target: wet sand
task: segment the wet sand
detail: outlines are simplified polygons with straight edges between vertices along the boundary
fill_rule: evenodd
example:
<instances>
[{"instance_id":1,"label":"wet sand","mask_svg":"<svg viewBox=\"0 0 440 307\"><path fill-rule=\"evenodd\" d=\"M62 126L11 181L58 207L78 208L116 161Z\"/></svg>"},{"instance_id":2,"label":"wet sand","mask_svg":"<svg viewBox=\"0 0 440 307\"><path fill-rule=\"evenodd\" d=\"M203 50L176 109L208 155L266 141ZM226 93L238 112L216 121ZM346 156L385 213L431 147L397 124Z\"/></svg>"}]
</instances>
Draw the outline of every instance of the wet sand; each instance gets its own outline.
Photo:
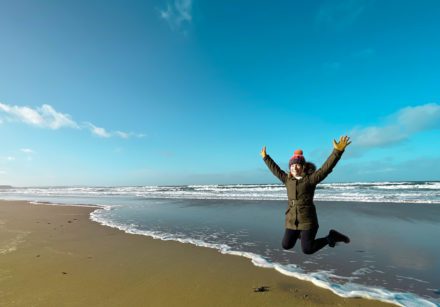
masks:
<instances>
[{"instance_id":1,"label":"wet sand","mask_svg":"<svg viewBox=\"0 0 440 307\"><path fill-rule=\"evenodd\" d=\"M344 306L390 306L394 305L363 299L345 299L337 296L327 290L319 288L310 283L285 276L273 270L255 267L249 260L242 257L221 254L215 250L170 241L165 242L138 235L132 235L92 222L88 217L93 208L68 206L34 205L20 201L0 201L0 306L310 306L321 305ZM256 293L253 287L267 286L269 291Z\"/></svg>"}]
</instances>

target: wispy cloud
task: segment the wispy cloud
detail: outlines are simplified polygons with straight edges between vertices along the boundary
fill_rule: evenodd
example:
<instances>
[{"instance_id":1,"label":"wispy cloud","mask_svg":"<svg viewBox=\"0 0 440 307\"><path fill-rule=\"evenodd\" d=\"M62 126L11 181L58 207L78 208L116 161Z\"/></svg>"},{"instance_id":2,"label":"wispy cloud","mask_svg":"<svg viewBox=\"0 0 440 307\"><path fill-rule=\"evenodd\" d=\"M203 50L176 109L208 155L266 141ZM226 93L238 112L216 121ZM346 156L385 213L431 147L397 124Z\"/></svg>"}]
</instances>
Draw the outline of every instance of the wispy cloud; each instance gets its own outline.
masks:
<instances>
[{"instance_id":1,"label":"wispy cloud","mask_svg":"<svg viewBox=\"0 0 440 307\"><path fill-rule=\"evenodd\" d=\"M93 134L99 137L106 138L110 138L111 136L112 135L108 132L107 132L105 128L99 127L96 126L91 123L87 122L85 124L91 132Z\"/></svg>"},{"instance_id":2,"label":"wispy cloud","mask_svg":"<svg viewBox=\"0 0 440 307\"><path fill-rule=\"evenodd\" d=\"M34 126L53 129L54 130L64 127L75 128L79 128L75 121L72 120L68 114L65 114L55 111L55 109L49 105L45 104L35 109L25 106L13 106L1 103L0 104L0 111L2 111L8 115L10 120L17 120Z\"/></svg>"},{"instance_id":3,"label":"wispy cloud","mask_svg":"<svg viewBox=\"0 0 440 307\"><path fill-rule=\"evenodd\" d=\"M336 30L342 29L348 27L354 23L365 10L372 0L350 0L332 1L328 0L321 5L316 16L316 22L318 26L329 28L338 29Z\"/></svg>"},{"instance_id":4,"label":"wispy cloud","mask_svg":"<svg viewBox=\"0 0 440 307\"><path fill-rule=\"evenodd\" d=\"M160 18L161 18L167 22L171 28L171 29L176 30L181 28L184 24L188 24L192 22L192 0L175 0L173 4L168 3L166 9L159 9Z\"/></svg>"},{"instance_id":5,"label":"wispy cloud","mask_svg":"<svg viewBox=\"0 0 440 307\"><path fill-rule=\"evenodd\" d=\"M104 128L95 126L94 124L85 121L84 126L85 126L90 130L93 135L104 138L117 137L125 139L131 138L133 137L138 138L142 138L146 136L145 134L142 134L130 132L116 131L112 132L108 131Z\"/></svg>"},{"instance_id":6,"label":"wispy cloud","mask_svg":"<svg viewBox=\"0 0 440 307\"><path fill-rule=\"evenodd\" d=\"M128 132L130 133L119 131L115 131L113 134L116 136L127 139L128 138L134 137L137 138L142 138L146 137L146 134L140 133Z\"/></svg>"},{"instance_id":7,"label":"wispy cloud","mask_svg":"<svg viewBox=\"0 0 440 307\"><path fill-rule=\"evenodd\" d=\"M122 138L126 138L125 139L130 137L130 134L125 132L120 131L116 131L115 134L116 135Z\"/></svg>"},{"instance_id":8,"label":"wispy cloud","mask_svg":"<svg viewBox=\"0 0 440 307\"><path fill-rule=\"evenodd\" d=\"M419 132L436 129L440 129L440 105L435 103L428 104L412 107L406 107L401 109L387 117L384 124L380 125L365 127L358 127L352 130L351 134L353 141L353 147L364 148L387 147L401 142L406 140L412 135Z\"/></svg>"},{"instance_id":9,"label":"wispy cloud","mask_svg":"<svg viewBox=\"0 0 440 307\"><path fill-rule=\"evenodd\" d=\"M29 148L23 148L19 150L22 152L26 155L28 161L32 161L33 159L33 157L36 152L33 150Z\"/></svg>"},{"instance_id":10,"label":"wispy cloud","mask_svg":"<svg viewBox=\"0 0 440 307\"><path fill-rule=\"evenodd\" d=\"M35 151L31 149L27 148L23 148L19 150L24 153L29 155L31 154L35 154Z\"/></svg>"},{"instance_id":11,"label":"wispy cloud","mask_svg":"<svg viewBox=\"0 0 440 307\"><path fill-rule=\"evenodd\" d=\"M114 137L113 136L126 139L132 137L142 137L146 135L142 134L138 134L131 132L115 131L117 132L108 132L105 128L99 127L89 122L85 122L81 125L74 121L69 114L66 114L56 111L52 106L45 104L40 107L34 108L26 106L17 106L0 103L0 111L6 114L6 121L12 121L21 122L35 127L44 128L55 130L62 128L87 129L94 135L104 138ZM2 120L0 117L0 123Z\"/></svg>"}]
</instances>

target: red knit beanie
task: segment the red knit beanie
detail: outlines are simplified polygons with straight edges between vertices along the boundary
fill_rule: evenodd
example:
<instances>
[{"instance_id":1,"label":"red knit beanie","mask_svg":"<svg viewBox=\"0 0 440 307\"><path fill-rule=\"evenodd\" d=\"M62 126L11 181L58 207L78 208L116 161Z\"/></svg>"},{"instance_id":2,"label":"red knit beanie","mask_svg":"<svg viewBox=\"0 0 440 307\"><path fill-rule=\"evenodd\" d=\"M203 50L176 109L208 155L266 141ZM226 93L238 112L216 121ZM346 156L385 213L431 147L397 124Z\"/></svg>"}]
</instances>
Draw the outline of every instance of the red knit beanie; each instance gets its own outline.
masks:
<instances>
[{"instance_id":1,"label":"red knit beanie","mask_svg":"<svg viewBox=\"0 0 440 307\"><path fill-rule=\"evenodd\" d=\"M303 151L300 149L298 149L294 151L294 154L289 161L289 169L292 164L299 164L304 165L305 163L305 159L303 155Z\"/></svg>"}]
</instances>

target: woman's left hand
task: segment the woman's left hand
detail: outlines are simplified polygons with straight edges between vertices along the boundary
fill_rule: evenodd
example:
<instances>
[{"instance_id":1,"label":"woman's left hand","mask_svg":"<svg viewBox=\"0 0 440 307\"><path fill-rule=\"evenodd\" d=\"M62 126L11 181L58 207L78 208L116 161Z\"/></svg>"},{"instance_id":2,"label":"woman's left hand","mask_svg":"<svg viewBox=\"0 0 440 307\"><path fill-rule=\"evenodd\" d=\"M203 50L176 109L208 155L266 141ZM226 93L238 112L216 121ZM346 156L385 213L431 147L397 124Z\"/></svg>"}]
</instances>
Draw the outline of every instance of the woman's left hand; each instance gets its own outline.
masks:
<instances>
[{"instance_id":1,"label":"woman's left hand","mask_svg":"<svg viewBox=\"0 0 440 307\"><path fill-rule=\"evenodd\" d=\"M350 138L347 136L341 136L339 142L336 142L336 140L333 140L333 145L336 150L340 151L344 151L346 147L350 144L351 144Z\"/></svg>"}]
</instances>

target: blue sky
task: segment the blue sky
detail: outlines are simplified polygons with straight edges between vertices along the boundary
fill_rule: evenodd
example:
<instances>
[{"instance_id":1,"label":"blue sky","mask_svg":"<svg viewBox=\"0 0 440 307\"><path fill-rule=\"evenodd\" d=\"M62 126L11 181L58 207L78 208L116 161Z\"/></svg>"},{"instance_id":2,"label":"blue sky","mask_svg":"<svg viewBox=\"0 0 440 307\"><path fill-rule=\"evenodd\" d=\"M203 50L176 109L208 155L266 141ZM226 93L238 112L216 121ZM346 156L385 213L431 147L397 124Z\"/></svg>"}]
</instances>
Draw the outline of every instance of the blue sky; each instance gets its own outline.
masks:
<instances>
[{"instance_id":1,"label":"blue sky","mask_svg":"<svg viewBox=\"0 0 440 307\"><path fill-rule=\"evenodd\" d=\"M164 1L0 1L0 184L20 186L63 185L165 185L188 184L261 183L277 182L258 155L262 146L266 144L268 153L285 169L294 149L303 148L306 159L320 165L332 150L332 140L346 133L352 137L352 142L328 182L402 180L440 180L440 40L438 36L440 9L439 1L370 1L366 0L314 1L211 1L184 0Z\"/></svg>"}]
</instances>

